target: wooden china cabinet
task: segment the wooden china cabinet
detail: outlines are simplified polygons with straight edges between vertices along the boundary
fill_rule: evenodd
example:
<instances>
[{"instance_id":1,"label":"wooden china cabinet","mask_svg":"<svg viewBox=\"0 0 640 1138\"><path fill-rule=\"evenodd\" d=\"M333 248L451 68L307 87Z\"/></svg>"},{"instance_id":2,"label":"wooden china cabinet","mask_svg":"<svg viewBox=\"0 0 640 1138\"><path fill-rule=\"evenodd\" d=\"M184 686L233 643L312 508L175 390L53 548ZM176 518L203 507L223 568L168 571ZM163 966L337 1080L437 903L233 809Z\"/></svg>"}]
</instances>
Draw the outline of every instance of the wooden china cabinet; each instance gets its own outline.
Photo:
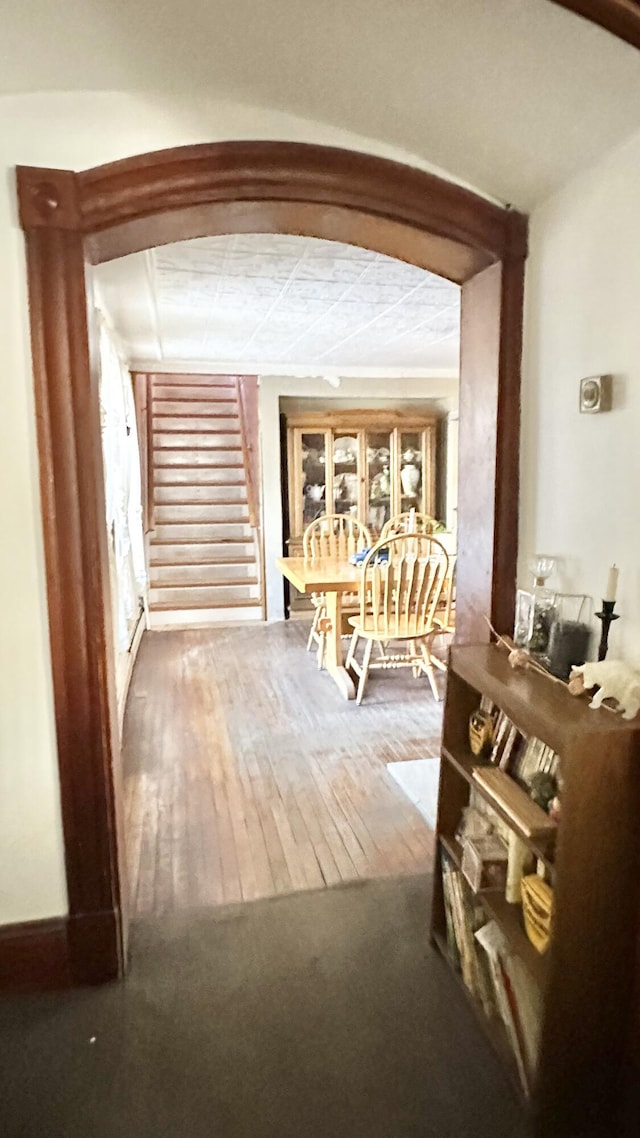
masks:
<instances>
[{"instance_id":1,"label":"wooden china cabinet","mask_svg":"<svg viewBox=\"0 0 640 1138\"><path fill-rule=\"evenodd\" d=\"M436 498L436 435L438 416L377 409L356 409L294 414L287 417L288 443L288 478L290 533L288 548L290 556L302 555L302 534L310 522L326 513L349 513L366 523L375 538L388 518L413 507L420 512L434 514Z\"/></svg>"}]
</instances>

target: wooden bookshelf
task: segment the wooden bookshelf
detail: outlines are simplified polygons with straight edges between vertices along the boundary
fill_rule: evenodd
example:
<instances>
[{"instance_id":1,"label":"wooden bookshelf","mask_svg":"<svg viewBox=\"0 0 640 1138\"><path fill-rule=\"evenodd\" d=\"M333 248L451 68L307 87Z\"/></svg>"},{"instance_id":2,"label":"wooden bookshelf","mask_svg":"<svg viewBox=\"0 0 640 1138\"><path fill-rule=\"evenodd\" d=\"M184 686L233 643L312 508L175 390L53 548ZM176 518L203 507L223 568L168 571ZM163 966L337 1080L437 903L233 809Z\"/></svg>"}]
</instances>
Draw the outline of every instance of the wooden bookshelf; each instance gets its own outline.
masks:
<instances>
[{"instance_id":1,"label":"wooden bookshelf","mask_svg":"<svg viewBox=\"0 0 640 1138\"><path fill-rule=\"evenodd\" d=\"M572 698L564 687L543 676L511 669L505 651L493 646L454 647L451 652L444 717L437 838L439 848L457 872L461 869L463 849L455 834L473 788L544 864L555 895L551 942L545 954L539 954L527 938L520 905L509 904L500 890L469 891L469 904L496 922L512 954L522 963L540 1007L538 1059L527 1080L529 1106L535 1138L565 1138L581 1134L614 1136L631 1031L631 1000L636 962L636 942L640 905L640 720L628 722L606 710L589 710L586 700ZM484 695L505 712L522 733L540 739L559 754L562 774L561 815L557 828L537 817L519 797L526 792L492 777L478 783L473 770L480 765L469 749L468 720ZM455 971L454 956L449 952L441 863L437 860L431 930L434 942ZM486 1033L513 1074L516 1060L503 1023L490 1018L456 972Z\"/></svg>"}]
</instances>

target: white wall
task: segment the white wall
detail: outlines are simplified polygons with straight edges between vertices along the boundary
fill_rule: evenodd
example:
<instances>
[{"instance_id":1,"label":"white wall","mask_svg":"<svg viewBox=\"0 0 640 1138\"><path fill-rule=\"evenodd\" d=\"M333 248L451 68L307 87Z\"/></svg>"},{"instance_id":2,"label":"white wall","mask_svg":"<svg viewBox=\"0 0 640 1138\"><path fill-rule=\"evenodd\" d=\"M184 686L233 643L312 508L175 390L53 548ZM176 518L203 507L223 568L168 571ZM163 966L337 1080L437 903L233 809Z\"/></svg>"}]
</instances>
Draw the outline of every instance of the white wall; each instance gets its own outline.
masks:
<instances>
[{"instance_id":1,"label":"white wall","mask_svg":"<svg viewBox=\"0 0 640 1138\"><path fill-rule=\"evenodd\" d=\"M283 587L282 577L275 566L276 559L282 555L283 541L282 492L280 469L280 443L279 402L281 397L332 399L344 399L346 408L351 400L372 402L378 399L435 399L447 401L451 408L457 407L458 377L407 378L343 378L340 387L335 389L322 379L264 376L260 378L259 409L262 474L262 499L267 619L271 621L284 619Z\"/></svg>"},{"instance_id":2,"label":"white wall","mask_svg":"<svg viewBox=\"0 0 640 1138\"><path fill-rule=\"evenodd\" d=\"M640 134L546 203L532 216L526 298L522 453L521 582L530 582L525 559L533 552L552 553L562 560L556 584L567 591L586 592L601 601L607 568L614 560L620 567L618 620L610 636L610 654L640 664ZM578 413L578 384L581 377L603 373L614 374L614 408L610 413L587 415Z\"/></svg>"},{"instance_id":3,"label":"white wall","mask_svg":"<svg viewBox=\"0 0 640 1138\"><path fill-rule=\"evenodd\" d=\"M14 166L18 164L79 169L168 146L235 138L267 138L306 141L349 147L428 166L403 152L350 133L276 111L208 100L206 94L186 105L173 96L155 97L117 93L85 93L0 97L0 341L2 345L2 415L0 419L0 531L2 538L0 565L0 924L60 915L67 911L47 620L34 413L30 359L23 242L17 219Z\"/></svg>"}]
</instances>

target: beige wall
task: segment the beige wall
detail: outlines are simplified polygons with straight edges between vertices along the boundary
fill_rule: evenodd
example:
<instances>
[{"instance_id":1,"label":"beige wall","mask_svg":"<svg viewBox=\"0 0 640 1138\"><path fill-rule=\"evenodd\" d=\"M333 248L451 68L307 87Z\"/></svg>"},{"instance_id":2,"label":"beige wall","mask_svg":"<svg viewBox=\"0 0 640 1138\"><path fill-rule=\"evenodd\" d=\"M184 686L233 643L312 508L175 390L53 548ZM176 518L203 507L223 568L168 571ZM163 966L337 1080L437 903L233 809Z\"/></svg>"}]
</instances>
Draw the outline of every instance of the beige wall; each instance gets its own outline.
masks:
<instances>
[{"instance_id":1,"label":"beige wall","mask_svg":"<svg viewBox=\"0 0 640 1138\"><path fill-rule=\"evenodd\" d=\"M610 656L622 656L640 667L640 532L639 515L640 457L640 134L587 174L574 181L532 215L527 279L523 397L521 545L521 582L531 582L525 559L534 552L551 553L559 558L558 586L570 592L586 592L601 601L609 564L620 565L618 608L622 618L612 627ZM602 372L614 374L614 410L597 416L578 413L579 379Z\"/></svg>"}]
</instances>

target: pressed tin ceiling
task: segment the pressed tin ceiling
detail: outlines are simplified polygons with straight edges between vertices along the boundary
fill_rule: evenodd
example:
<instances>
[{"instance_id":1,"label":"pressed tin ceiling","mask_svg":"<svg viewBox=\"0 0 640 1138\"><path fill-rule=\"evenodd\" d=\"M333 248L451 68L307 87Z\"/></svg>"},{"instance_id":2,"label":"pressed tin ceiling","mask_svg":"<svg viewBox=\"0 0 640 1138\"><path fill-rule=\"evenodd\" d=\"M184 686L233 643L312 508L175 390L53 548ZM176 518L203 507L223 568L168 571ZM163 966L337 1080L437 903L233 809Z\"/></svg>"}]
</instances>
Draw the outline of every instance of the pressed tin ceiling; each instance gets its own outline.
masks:
<instances>
[{"instance_id":1,"label":"pressed tin ceiling","mask_svg":"<svg viewBox=\"0 0 640 1138\"><path fill-rule=\"evenodd\" d=\"M209 361L243 370L285 367L313 368L319 374L354 368L454 369L458 366L460 289L456 285L419 268L362 248L306 237L247 234L199 239L167 246L102 265L95 270L99 296L134 362Z\"/></svg>"}]
</instances>

